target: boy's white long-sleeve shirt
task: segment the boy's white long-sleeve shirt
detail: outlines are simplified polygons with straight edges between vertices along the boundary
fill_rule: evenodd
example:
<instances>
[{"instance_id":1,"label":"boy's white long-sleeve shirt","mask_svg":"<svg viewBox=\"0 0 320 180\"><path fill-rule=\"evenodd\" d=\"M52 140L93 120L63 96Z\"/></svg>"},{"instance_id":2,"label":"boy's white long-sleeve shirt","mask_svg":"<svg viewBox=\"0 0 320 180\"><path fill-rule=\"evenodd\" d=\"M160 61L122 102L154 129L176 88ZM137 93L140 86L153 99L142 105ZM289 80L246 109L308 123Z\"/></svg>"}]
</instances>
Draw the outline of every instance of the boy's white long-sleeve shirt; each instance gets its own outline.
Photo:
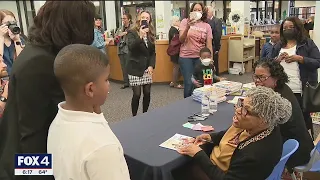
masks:
<instances>
[{"instance_id":1,"label":"boy's white long-sleeve shirt","mask_svg":"<svg viewBox=\"0 0 320 180\"><path fill-rule=\"evenodd\" d=\"M130 179L128 168L124 156L122 146L110 128L102 113L100 114L65 110L60 106L65 102L59 103L59 110L57 115L50 127L48 137L48 153L52 154L54 176L56 180L63 180L67 179L74 180L128 180Z\"/></svg>"}]
</instances>

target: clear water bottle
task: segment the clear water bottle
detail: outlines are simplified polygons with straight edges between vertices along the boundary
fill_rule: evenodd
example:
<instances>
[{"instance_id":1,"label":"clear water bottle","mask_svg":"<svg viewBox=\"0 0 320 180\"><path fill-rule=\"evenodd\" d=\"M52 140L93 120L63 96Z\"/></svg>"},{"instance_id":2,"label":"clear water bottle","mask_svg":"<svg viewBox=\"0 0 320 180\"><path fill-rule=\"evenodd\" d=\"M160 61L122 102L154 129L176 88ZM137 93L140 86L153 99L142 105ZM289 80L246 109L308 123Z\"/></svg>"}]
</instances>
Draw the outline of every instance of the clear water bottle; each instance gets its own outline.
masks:
<instances>
[{"instance_id":1,"label":"clear water bottle","mask_svg":"<svg viewBox=\"0 0 320 180\"><path fill-rule=\"evenodd\" d=\"M218 98L216 92L213 92L210 97L209 100L209 113L212 114L215 112L217 112L218 102Z\"/></svg>"},{"instance_id":2,"label":"clear water bottle","mask_svg":"<svg viewBox=\"0 0 320 180\"><path fill-rule=\"evenodd\" d=\"M206 91L204 92L203 93L203 94L201 102L201 114L204 116L209 116L210 112L209 114L209 99L208 92Z\"/></svg>"}]
</instances>

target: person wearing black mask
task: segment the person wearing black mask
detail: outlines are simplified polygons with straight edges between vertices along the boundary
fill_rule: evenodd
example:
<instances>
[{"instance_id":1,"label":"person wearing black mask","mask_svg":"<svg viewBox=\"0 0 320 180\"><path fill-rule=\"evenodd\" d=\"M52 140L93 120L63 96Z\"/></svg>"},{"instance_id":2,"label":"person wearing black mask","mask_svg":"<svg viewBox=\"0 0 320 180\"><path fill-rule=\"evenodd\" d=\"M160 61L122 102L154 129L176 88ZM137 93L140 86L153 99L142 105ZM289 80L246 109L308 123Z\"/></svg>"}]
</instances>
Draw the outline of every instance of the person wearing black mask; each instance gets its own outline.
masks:
<instances>
[{"instance_id":1,"label":"person wearing black mask","mask_svg":"<svg viewBox=\"0 0 320 180\"><path fill-rule=\"evenodd\" d=\"M302 109L302 98L303 90L307 82L312 85L317 85L318 81L318 75L317 70L320 66L320 53L318 48L311 38L309 38L307 33L301 21L296 17L287 17L282 23L280 29L280 36L281 42L274 46L272 50L271 57L280 63L283 67L285 72L289 77L289 81L287 84L291 89L294 93ZM307 128L312 131L311 132L313 138L313 131L312 120L310 114L307 110L303 112Z\"/></svg>"},{"instance_id":2,"label":"person wearing black mask","mask_svg":"<svg viewBox=\"0 0 320 180\"><path fill-rule=\"evenodd\" d=\"M304 26L308 33L309 31L314 29L314 16L310 16L307 20L305 24L304 25Z\"/></svg>"}]
</instances>

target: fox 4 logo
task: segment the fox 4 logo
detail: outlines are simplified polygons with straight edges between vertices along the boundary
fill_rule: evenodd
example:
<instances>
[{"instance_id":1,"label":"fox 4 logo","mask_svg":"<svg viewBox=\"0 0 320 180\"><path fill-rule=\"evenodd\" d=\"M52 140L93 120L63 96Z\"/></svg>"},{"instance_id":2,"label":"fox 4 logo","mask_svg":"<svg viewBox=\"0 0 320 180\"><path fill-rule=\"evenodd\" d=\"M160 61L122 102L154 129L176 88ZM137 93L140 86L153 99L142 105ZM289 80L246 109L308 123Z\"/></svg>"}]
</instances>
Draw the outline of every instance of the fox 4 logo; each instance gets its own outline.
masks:
<instances>
[{"instance_id":1,"label":"fox 4 logo","mask_svg":"<svg viewBox=\"0 0 320 180\"><path fill-rule=\"evenodd\" d=\"M17 168L22 167L26 167L43 168L51 168L51 163L52 159L51 158L51 154L20 154L16 155L16 166Z\"/></svg>"}]
</instances>

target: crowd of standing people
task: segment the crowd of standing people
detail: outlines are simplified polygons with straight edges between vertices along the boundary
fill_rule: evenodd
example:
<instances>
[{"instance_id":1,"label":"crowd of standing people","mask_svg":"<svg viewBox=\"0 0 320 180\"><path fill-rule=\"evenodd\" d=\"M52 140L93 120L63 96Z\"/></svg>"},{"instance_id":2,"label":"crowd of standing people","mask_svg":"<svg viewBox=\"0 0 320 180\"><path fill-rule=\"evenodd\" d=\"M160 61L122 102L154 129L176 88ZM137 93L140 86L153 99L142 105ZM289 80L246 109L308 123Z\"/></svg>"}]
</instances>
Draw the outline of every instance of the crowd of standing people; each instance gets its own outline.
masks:
<instances>
[{"instance_id":1,"label":"crowd of standing people","mask_svg":"<svg viewBox=\"0 0 320 180\"><path fill-rule=\"evenodd\" d=\"M109 90L109 80L110 66L105 47L109 42L102 37L104 33L101 29L101 17L96 15L93 3L89 1L47 1L39 10L29 31L27 41L18 33L8 27L8 23L16 22L14 15L6 10L0 10L0 77L11 77L1 79L0 88L0 179L34 180L39 179L91 179L130 180L130 175L121 144L110 128L100 108L107 98ZM289 160L287 164L288 169L308 163L310 152L314 146L308 129L312 130L310 113L302 107L303 88L307 83L317 85L317 70L320 66L320 53L318 48L308 36L302 23L297 17L288 17L276 28L271 31L272 41L264 46L265 57L254 64L253 80L257 87L249 91L244 99L240 99L236 105L232 125L224 131L205 134L186 140L187 145L179 148L178 153L194 158L193 166L183 167L178 179L249 179L253 177L266 180L281 157L283 142L288 139L296 139L300 144L299 148ZM170 44L175 38L180 42L179 53L170 57L174 65L171 87L184 88L184 98L191 96L193 88L214 83L223 79L218 76L218 54L220 49L221 21L213 16L213 9L200 3L193 3L188 17L181 20L173 17L169 37ZM123 25L117 32L118 42L118 52L123 72L124 84L122 89L132 86L131 108L133 117L137 115L141 95L143 94L143 112L147 112L150 105L152 77L156 64L155 43L156 39L152 15L147 11L140 11L134 23L130 14L122 15ZM14 157L15 153L53 153L54 176L14 176ZM177 84L180 70L184 80L184 86ZM206 144L212 144L207 153L202 147ZM204 79L203 69L210 74L204 74L212 79ZM264 163L264 168L258 166Z\"/></svg>"}]
</instances>

